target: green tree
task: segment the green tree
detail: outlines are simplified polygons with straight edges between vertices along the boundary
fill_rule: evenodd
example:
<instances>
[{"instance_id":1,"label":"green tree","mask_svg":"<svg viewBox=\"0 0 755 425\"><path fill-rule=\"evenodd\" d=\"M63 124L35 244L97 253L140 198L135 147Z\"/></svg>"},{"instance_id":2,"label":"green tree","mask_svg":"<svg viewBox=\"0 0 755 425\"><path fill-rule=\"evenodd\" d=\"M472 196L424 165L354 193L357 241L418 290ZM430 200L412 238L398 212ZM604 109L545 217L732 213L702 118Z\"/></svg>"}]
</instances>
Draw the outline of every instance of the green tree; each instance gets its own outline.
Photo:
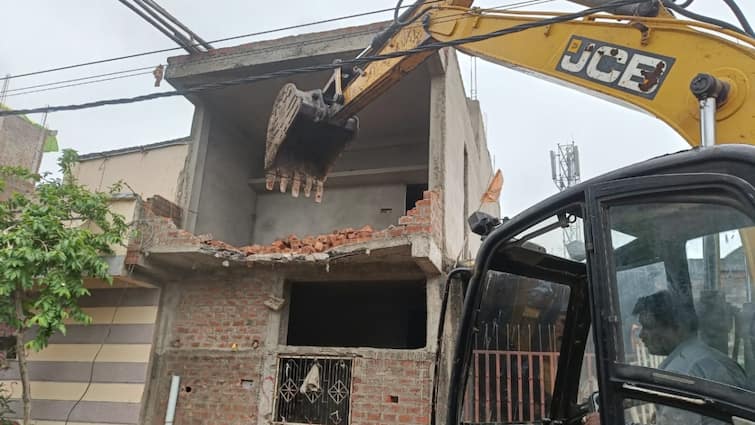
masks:
<instances>
[{"instance_id":1,"label":"green tree","mask_svg":"<svg viewBox=\"0 0 755 425\"><path fill-rule=\"evenodd\" d=\"M8 415L15 413L10 406L10 391L0 382L0 425L12 425L15 423L7 418Z\"/></svg>"},{"instance_id":2,"label":"green tree","mask_svg":"<svg viewBox=\"0 0 755 425\"><path fill-rule=\"evenodd\" d=\"M67 320L88 324L92 319L78 306L78 299L90 294L84 285L84 279L94 278L113 283L103 256L112 253L111 247L123 243L127 228L124 218L109 211L109 204L112 194L121 188L113 186L109 193L91 192L77 183L72 173L72 168L77 158L75 151L65 150L59 161L61 177L54 177L49 174L35 175L21 169L5 167L0 170L0 194L6 179L31 179L36 182L35 189L31 194L14 193L0 204L0 321L10 325L17 339L17 355L21 377L24 425L29 425L31 410L31 398L27 364L27 350L39 351L46 346L50 337L58 332L65 334ZM25 343L25 337L32 328L35 336Z\"/></svg>"}]
</instances>

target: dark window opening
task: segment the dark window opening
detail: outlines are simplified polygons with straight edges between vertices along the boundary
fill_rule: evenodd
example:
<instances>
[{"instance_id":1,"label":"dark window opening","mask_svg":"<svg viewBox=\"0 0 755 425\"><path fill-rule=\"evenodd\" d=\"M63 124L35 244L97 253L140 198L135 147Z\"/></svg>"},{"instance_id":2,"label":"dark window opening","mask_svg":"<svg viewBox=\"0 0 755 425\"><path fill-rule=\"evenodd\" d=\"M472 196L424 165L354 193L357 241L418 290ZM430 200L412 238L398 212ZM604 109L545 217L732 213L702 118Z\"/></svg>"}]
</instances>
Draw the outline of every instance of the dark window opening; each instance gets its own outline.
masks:
<instances>
[{"instance_id":1,"label":"dark window opening","mask_svg":"<svg viewBox=\"0 0 755 425\"><path fill-rule=\"evenodd\" d=\"M423 199L423 192L429 189L427 184L407 184L406 189L406 204L405 206L407 211L415 207L415 203L419 200Z\"/></svg>"},{"instance_id":2,"label":"dark window opening","mask_svg":"<svg viewBox=\"0 0 755 425\"><path fill-rule=\"evenodd\" d=\"M425 283L414 281L394 281L390 282L351 282L305 283L297 282L292 284L287 337L287 344L299 346L357 347L412 349L425 347L426 341L426 329L427 317Z\"/></svg>"},{"instance_id":3,"label":"dark window opening","mask_svg":"<svg viewBox=\"0 0 755 425\"><path fill-rule=\"evenodd\" d=\"M17 340L16 336L0 336L0 363L2 363L3 358L6 360L17 360L17 354L16 350Z\"/></svg>"}]
</instances>

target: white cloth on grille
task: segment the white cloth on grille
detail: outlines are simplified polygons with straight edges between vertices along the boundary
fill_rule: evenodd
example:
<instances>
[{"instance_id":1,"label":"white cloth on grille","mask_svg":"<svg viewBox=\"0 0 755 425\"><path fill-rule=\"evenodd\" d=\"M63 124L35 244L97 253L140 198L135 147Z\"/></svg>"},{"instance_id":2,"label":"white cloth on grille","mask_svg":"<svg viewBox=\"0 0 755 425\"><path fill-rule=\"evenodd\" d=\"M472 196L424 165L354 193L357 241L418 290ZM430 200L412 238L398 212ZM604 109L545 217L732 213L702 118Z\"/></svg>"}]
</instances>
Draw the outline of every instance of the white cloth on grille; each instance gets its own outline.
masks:
<instances>
[{"instance_id":1,"label":"white cloth on grille","mask_svg":"<svg viewBox=\"0 0 755 425\"><path fill-rule=\"evenodd\" d=\"M320 366L317 364L313 364L310 370L307 374L303 381L300 391L305 394L309 392L315 392L320 391L321 387L320 382Z\"/></svg>"}]
</instances>

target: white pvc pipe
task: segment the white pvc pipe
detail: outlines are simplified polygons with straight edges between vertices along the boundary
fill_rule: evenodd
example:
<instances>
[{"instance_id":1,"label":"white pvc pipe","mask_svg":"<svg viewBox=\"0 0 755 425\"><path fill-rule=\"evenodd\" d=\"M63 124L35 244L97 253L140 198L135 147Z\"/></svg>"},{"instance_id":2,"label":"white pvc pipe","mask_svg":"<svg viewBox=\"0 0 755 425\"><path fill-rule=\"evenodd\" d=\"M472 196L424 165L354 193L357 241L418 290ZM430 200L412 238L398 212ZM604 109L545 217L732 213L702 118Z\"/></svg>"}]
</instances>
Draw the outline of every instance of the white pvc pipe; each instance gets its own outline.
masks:
<instances>
[{"instance_id":1,"label":"white pvc pipe","mask_svg":"<svg viewBox=\"0 0 755 425\"><path fill-rule=\"evenodd\" d=\"M180 383L180 376L172 375L169 397L168 404L166 412L165 421L165 425L172 425L174 421L175 413Z\"/></svg>"}]
</instances>

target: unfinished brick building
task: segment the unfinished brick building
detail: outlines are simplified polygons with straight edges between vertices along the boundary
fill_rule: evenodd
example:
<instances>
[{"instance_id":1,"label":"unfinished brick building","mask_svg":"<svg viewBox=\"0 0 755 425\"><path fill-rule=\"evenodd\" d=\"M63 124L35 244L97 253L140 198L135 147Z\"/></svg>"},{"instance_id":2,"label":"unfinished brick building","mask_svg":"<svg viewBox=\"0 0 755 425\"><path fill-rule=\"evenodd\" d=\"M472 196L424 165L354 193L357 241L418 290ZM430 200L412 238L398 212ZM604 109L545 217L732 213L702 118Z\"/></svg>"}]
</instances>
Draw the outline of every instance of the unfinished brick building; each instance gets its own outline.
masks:
<instances>
[{"instance_id":1,"label":"unfinished brick building","mask_svg":"<svg viewBox=\"0 0 755 425\"><path fill-rule=\"evenodd\" d=\"M38 172L45 148L57 149L56 132L34 122L25 116L5 116L0 118L0 166L21 167L33 172ZM33 187L32 181L24 182L11 178L7 178L5 190L0 193L0 199L5 199L12 191L27 192ZM4 105L0 102L0 110L5 109Z\"/></svg>"},{"instance_id":2,"label":"unfinished brick building","mask_svg":"<svg viewBox=\"0 0 755 425\"><path fill-rule=\"evenodd\" d=\"M114 273L132 285L146 286L160 292L147 374L139 402L129 404L139 414L105 421L109 423L163 424L173 375L180 378L175 424L304 423L328 425L428 424L429 420L441 298L446 274L457 258L471 258L480 240L470 233L464 219L477 208L493 172L478 103L466 98L454 50L439 51L360 114L361 131L339 160L326 183L323 203L266 190L263 171L265 129L274 97L283 84L290 81L305 89L320 87L328 78L328 73L310 74L206 92L189 97L196 108L191 133L187 138L116 151L83 155L77 170L80 181L98 189L123 178L136 193L121 200L120 208L138 230L127 251L112 260ZM377 24L254 43L170 59L166 78L174 87L183 88L277 70L323 63L356 55L385 24ZM101 416L74 416L79 423L104 421ZM497 204L485 206L497 214Z\"/></svg>"}]
</instances>

